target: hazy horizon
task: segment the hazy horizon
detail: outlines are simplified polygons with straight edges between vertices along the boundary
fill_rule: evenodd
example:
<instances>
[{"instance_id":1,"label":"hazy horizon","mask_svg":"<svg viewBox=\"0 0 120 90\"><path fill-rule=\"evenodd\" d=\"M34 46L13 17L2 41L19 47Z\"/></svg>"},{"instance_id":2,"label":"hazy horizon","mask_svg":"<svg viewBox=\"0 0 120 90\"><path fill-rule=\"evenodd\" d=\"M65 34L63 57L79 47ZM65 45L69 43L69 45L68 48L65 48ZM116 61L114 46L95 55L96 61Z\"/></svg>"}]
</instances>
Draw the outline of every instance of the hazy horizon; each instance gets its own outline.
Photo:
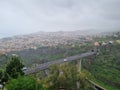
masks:
<instances>
[{"instance_id":1,"label":"hazy horizon","mask_svg":"<svg viewBox=\"0 0 120 90\"><path fill-rule=\"evenodd\" d=\"M98 0L100 1L94 0L48 0L16 0L1 0L0 3L0 38L12 36L17 35L33 33L40 31L50 32L59 31L65 31L84 30L93 30L91 29L98 31L102 30L103 31L107 31L112 30L112 31L120 29L120 11L119 13L120 5L120 0Z\"/></svg>"}]
</instances>

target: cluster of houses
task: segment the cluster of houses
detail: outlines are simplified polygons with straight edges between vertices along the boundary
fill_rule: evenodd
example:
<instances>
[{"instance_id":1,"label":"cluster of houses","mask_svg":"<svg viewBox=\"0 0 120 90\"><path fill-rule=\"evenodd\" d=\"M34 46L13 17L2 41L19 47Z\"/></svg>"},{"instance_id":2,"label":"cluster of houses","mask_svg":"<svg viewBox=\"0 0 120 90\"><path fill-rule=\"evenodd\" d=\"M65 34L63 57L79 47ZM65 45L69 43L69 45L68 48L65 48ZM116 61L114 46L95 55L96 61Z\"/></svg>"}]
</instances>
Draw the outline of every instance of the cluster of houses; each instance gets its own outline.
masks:
<instances>
[{"instance_id":1,"label":"cluster of houses","mask_svg":"<svg viewBox=\"0 0 120 90\"><path fill-rule=\"evenodd\" d=\"M95 41L94 46L98 47L99 46L106 46L108 44L113 44L115 42L113 41L107 41L109 42L100 41L102 42L98 41L100 42L96 42Z\"/></svg>"},{"instance_id":2,"label":"cluster of houses","mask_svg":"<svg viewBox=\"0 0 120 90\"><path fill-rule=\"evenodd\" d=\"M94 46L96 47L103 46L108 46L106 45L116 43L120 44L120 40L117 40L113 41L106 41L108 42L102 41L98 41L94 42Z\"/></svg>"}]
</instances>

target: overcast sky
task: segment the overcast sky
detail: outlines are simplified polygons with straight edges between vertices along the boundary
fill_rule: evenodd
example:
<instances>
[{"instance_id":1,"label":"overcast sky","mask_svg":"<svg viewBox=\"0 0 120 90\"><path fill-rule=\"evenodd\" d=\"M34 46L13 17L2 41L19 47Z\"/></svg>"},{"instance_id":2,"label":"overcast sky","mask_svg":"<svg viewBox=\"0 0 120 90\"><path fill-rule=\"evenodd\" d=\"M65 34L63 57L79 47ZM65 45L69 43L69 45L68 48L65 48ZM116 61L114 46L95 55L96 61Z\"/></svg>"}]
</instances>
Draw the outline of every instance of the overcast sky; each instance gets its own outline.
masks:
<instances>
[{"instance_id":1,"label":"overcast sky","mask_svg":"<svg viewBox=\"0 0 120 90\"><path fill-rule=\"evenodd\" d=\"M0 0L0 37L6 36L10 36L18 34L25 34L40 31L59 31L64 30L62 31L77 30L93 29L100 30L110 30L119 29L120 27L120 0Z\"/></svg>"}]
</instances>

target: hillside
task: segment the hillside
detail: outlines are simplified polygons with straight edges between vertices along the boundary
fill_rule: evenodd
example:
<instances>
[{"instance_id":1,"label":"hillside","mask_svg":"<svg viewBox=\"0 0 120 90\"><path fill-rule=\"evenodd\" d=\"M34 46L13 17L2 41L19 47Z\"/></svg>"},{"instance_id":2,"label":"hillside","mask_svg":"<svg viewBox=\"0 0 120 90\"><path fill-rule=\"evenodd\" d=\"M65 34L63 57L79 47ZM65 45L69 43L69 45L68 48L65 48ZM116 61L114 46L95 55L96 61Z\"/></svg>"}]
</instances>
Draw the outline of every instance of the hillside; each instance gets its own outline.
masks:
<instances>
[{"instance_id":1,"label":"hillside","mask_svg":"<svg viewBox=\"0 0 120 90\"><path fill-rule=\"evenodd\" d=\"M8 37L1 39L0 40L0 54L9 53L7 52L16 51L21 51L27 49L36 49L40 47L50 47L50 46L54 47L60 45L71 45L77 42L90 41L92 41L92 37L95 36L103 36L113 33L113 32L108 33L98 32L93 30L89 30L81 31L78 30L74 31L68 31L62 32L64 31L54 32L39 32L26 35L20 35L12 37Z\"/></svg>"},{"instance_id":2,"label":"hillside","mask_svg":"<svg viewBox=\"0 0 120 90\"><path fill-rule=\"evenodd\" d=\"M90 44L89 46L88 44L86 48L86 45L80 45L82 46L77 45L73 46L74 47L66 45L62 46L52 47L41 47L35 50L33 49L24 50L20 51L16 51L7 53L7 57L6 55L2 55L0 59L1 60L0 67L4 67L5 63L7 62L8 58L14 54L20 56L22 58L22 62L26 65L24 66L29 66L29 67L33 65L34 64L39 64L50 61L55 60L69 56L76 55L74 54L79 54L87 51L91 49L88 49L94 47ZM82 48L84 49L81 49Z\"/></svg>"},{"instance_id":3,"label":"hillside","mask_svg":"<svg viewBox=\"0 0 120 90\"><path fill-rule=\"evenodd\" d=\"M83 64L84 68L88 70L93 76L94 77L94 81L100 84L105 87L109 90L119 90L120 88L120 81L119 83L120 79L120 44L118 43L113 42L115 43L113 44L109 44L105 46L100 47L99 50L99 56L98 54L95 58L91 59L88 59L82 63L85 63ZM105 38L101 40L106 40L106 41L111 39L112 38L107 38L105 39Z\"/></svg>"}]
</instances>

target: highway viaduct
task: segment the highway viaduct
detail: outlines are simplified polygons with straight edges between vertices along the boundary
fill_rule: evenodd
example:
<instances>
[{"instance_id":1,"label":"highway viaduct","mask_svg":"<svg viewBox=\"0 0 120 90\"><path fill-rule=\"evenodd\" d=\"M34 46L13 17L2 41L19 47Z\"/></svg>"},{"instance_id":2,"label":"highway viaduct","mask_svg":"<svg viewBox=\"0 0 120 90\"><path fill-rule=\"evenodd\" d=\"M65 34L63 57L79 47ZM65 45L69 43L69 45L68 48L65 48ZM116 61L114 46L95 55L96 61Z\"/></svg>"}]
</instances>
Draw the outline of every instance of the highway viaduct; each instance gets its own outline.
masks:
<instances>
[{"instance_id":1,"label":"highway viaduct","mask_svg":"<svg viewBox=\"0 0 120 90\"><path fill-rule=\"evenodd\" d=\"M88 52L76 55L68 57L54 61L48 62L38 65L34 68L28 68L28 69L24 71L25 75L37 73L37 72L50 68L48 67L54 64L61 64L67 62L75 61L79 60L78 66L79 64L78 68L79 66L79 72L81 69L81 60L79 59L86 57L92 56L96 54L96 52L95 52L89 51L91 52Z\"/></svg>"},{"instance_id":2,"label":"highway viaduct","mask_svg":"<svg viewBox=\"0 0 120 90\"><path fill-rule=\"evenodd\" d=\"M76 55L68 57L54 61L48 62L38 65L34 68L28 68L28 69L24 71L25 75L33 74L38 72L41 71L45 70L49 68L49 66L56 64L60 64L73 61L78 61L78 69L81 73L81 60L79 59L83 58L95 55L97 54L97 52L91 51L89 52L88 52ZM94 85L96 90L107 90L105 89L92 81L88 80L92 85Z\"/></svg>"}]
</instances>

